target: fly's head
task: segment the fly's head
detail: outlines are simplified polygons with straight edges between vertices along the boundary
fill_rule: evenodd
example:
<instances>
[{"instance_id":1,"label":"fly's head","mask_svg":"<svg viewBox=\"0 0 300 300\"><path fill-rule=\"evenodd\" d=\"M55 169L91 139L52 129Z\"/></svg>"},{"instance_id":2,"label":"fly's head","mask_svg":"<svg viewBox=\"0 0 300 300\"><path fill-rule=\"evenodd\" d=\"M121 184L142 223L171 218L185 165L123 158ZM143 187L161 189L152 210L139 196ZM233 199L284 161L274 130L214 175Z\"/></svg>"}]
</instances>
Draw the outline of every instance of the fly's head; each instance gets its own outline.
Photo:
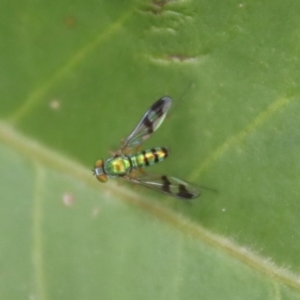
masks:
<instances>
[{"instance_id":1,"label":"fly's head","mask_svg":"<svg viewBox=\"0 0 300 300\"><path fill-rule=\"evenodd\" d=\"M99 181L104 183L107 182L108 178L104 171L104 161L102 160L98 160L95 164L95 166L93 170L94 174Z\"/></svg>"}]
</instances>

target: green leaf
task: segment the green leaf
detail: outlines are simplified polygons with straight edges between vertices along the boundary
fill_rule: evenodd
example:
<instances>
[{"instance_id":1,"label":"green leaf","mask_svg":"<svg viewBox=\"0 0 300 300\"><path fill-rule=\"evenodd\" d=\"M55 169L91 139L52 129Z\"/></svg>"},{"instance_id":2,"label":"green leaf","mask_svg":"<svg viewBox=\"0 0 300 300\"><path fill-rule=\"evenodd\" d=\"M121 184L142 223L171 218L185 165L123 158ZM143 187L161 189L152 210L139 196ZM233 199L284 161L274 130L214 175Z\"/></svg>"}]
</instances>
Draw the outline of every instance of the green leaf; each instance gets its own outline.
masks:
<instances>
[{"instance_id":1,"label":"green leaf","mask_svg":"<svg viewBox=\"0 0 300 300\"><path fill-rule=\"evenodd\" d=\"M1 8L0 86L2 98L0 102L0 193L2 205L0 212L0 299L258 299L300 299L300 235L299 200L300 196L299 127L299 55L298 36L300 4L296 1L275 2L201 1L115 1L2 3ZM171 149L170 158L162 164L149 168L150 172L174 175L203 186L201 198L188 204L140 187L134 187L111 180L106 184L97 183L90 170L97 159L109 157L108 151L116 150L121 139L126 137L152 103L163 95L169 95L174 99L171 111L161 128L143 147L166 146ZM204 188L217 189L217 193Z\"/></svg>"}]
</instances>

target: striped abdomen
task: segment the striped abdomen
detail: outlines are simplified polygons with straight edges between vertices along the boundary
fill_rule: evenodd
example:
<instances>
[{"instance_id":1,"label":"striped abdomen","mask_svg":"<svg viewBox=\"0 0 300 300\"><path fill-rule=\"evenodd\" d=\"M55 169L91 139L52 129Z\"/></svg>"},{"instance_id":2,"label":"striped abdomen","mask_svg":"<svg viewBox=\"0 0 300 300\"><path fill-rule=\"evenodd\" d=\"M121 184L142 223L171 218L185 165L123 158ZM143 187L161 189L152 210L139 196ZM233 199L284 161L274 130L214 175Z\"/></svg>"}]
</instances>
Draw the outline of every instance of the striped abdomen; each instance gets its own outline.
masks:
<instances>
[{"instance_id":1,"label":"striped abdomen","mask_svg":"<svg viewBox=\"0 0 300 300\"><path fill-rule=\"evenodd\" d=\"M132 164L132 168L142 168L148 166L150 166L154 164L162 161L166 158L168 157L168 151L166 148L162 147L158 147L156 148L155 148L143 151L136 154L132 155L129 156L130 159Z\"/></svg>"}]
</instances>

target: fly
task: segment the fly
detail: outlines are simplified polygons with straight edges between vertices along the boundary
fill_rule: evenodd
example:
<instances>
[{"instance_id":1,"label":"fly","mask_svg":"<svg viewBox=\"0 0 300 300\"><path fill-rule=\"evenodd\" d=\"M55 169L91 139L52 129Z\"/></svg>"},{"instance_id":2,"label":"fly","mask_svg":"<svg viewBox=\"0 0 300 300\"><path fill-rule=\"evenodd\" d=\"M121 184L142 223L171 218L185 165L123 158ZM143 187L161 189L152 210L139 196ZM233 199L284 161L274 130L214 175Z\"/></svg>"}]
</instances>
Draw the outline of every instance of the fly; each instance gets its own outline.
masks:
<instances>
[{"instance_id":1,"label":"fly","mask_svg":"<svg viewBox=\"0 0 300 300\"><path fill-rule=\"evenodd\" d=\"M143 142L151 136L160 126L163 122L171 105L172 101L171 97L162 97L153 104L146 112L140 121L134 129L122 143L121 146L114 156L105 160L98 160L95 165L94 170L94 174L100 182L106 182L111 177L118 177L137 184L144 186L180 199L187 200L195 198L199 196L200 192L197 186L175 177L164 175L149 173L145 173L144 168L163 161L169 156L169 152L167 148L163 147L158 147L142 151L138 151Z\"/></svg>"}]
</instances>

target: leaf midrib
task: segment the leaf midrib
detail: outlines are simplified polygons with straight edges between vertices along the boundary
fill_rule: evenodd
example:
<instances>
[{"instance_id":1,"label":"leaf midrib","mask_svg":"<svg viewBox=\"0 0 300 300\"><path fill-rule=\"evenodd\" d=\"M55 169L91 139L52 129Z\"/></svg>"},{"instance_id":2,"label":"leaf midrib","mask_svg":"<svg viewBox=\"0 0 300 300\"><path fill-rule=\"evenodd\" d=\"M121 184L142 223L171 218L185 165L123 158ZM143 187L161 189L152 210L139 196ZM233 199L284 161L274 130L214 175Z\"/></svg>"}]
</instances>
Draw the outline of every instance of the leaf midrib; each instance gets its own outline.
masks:
<instances>
[{"instance_id":1,"label":"leaf midrib","mask_svg":"<svg viewBox=\"0 0 300 300\"><path fill-rule=\"evenodd\" d=\"M47 148L35 141L23 135L8 124L0 120L0 140L10 147L35 163L44 167L49 167L56 170L81 182L92 188L103 192L103 189L119 197L119 199L133 205L137 206L158 218L163 220L171 224L175 227L193 236L203 243L208 245L231 256L263 274L272 280L275 280L290 287L300 291L300 285L297 275L289 271L279 267L272 263L267 259L263 258L247 249L239 246L228 239L215 234L195 223L163 206L151 201L150 197L145 197L141 198L140 195L123 186L124 187L117 186L113 183L109 183L100 186L98 182L91 176L91 171L80 164L54 151ZM35 227L40 223L36 220Z\"/></svg>"}]
</instances>

